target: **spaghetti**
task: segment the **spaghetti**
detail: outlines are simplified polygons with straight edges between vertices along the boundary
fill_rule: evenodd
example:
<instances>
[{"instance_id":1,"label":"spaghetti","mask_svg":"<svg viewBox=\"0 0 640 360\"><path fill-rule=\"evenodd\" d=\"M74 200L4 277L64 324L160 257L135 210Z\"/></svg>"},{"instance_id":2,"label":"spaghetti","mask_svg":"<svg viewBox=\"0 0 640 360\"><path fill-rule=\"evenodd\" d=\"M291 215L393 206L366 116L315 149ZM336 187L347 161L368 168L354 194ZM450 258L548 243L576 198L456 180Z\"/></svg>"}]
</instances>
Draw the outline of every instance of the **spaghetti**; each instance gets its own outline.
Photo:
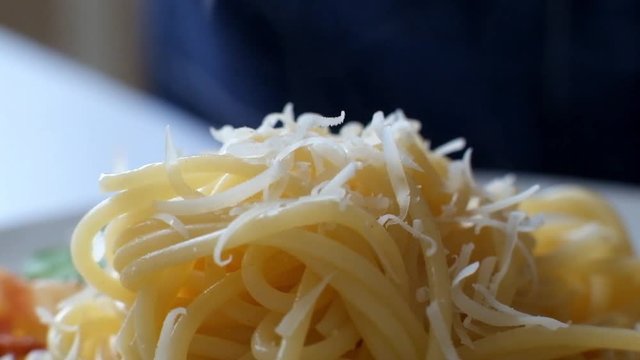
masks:
<instances>
[{"instance_id":1,"label":"spaghetti","mask_svg":"<svg viewBox=\"0 0 640 360\"><path fill-rule=\"evenodd\" d=\"M509 177L482 187L472 177L469 149L459 161L447 157L466 146L459 138L434 150L419 135L419 124L398 111L385 116L378 111L367 126L347 122L336 135L327 129L344 121L344 113L334 119L308 113L295 118L290 104L282 112L268 115L258 129L224 127L211 132L223 145L215 154L179 158L168 135L166 161L121 173L101 176L100 186L113 195L90 211L77 226L71 242L73 262L90 287L60 304L58 313L49 320L48 349L55 359L449 359L520 359L591 358L611 354L640 352L640 333L632 328L640 317L638 269L627 236L614 211L599 197L577 187L536 193L536 187L518 193ZM98 241L106 248L102 260L91 257ZM547 222L540 227L541 215Z\"/></svg>"}]
</instances>

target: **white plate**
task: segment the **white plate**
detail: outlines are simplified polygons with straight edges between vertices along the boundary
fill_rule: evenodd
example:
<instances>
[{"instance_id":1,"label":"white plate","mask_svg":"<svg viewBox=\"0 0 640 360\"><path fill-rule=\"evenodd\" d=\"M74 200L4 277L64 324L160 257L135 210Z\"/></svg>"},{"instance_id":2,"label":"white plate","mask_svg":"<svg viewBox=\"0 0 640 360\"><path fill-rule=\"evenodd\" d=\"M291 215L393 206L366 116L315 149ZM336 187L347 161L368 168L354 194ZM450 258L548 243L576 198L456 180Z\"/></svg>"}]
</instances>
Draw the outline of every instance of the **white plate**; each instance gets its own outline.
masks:
<instances>
[{"instance_id":1,"label":"white plate","mask_svg":"<svg viewBox=\"0 0 640 360\"><path fill-rule=\"evenodd\" d=\"M26 258L36 250L53 246L66 246L75 225L80 218L82 214L73 214L66 217L54 218L5 231L0 231L0 241L3 245L3 250L0 254L0 266L16 271L20 271L22 265ZM537 183L544 187L567 184L576 184L586 186L600 193L610 200L614 206L618 210L626 224L632 237L636 242L636 249L640 251L640 188L604 182L598 182L576 179L527 174L518 176L518 183L521 188ZM492 171L482 171L475 174L480 182L485 182L503 173Z\"/></svg>"}]
</instances>

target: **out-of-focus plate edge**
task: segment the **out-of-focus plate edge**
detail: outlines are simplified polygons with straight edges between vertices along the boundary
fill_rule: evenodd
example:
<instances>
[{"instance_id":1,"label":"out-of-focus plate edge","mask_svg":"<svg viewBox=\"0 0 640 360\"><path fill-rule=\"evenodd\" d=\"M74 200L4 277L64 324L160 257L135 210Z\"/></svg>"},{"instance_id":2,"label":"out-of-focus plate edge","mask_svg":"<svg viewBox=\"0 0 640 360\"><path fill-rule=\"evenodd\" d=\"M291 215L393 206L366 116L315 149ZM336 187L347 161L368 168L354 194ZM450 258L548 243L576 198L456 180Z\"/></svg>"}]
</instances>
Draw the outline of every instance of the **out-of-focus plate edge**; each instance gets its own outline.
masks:
<instances>
[{"instance_id":1,"label":"out-of-focus plate edge","mask_svg":"<svg viewBox=\"0 0 640 360\"><path fill-rule=\"evenodd\" d=\"M536 184L540 185L542 190L552 187L567 186L581 186L600 194L606 198L614 207L622 219L634 244L636 253L640 254L640 187L634 186L628 184L566 176L545 175L532 173L517 173L513 173L516 177L516 183L519 189L523 189ZM485 183L497 177L504 176L507 172L496 170L483 170L475 173L477 181Z\"/></svg>"},{"instance_id":2,"label":"out-of-focus plate edge","mask_svg":"<svg viewBox=\"0 0 640 360\"><path fill-rule=\"evenodd\" d=\"M46 219L41 219L37 221L10 228L0 229L0 243L2 250L0 253L0 267L16 272L21 272L25 261L35 252L42 249L61 247L68 246L74 229L77 224L83 215L81 212L70 213Z\"/></svg>"}]
</instances>

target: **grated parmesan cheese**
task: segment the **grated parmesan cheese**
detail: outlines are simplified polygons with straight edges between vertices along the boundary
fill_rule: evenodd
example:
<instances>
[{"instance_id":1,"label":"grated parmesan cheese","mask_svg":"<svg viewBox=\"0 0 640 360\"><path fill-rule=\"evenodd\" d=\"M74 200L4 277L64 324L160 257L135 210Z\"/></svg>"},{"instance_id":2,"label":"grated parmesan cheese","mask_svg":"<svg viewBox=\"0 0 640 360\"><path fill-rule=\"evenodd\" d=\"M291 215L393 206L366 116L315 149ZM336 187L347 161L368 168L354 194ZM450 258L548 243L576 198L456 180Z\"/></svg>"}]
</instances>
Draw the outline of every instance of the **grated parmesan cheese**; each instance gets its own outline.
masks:
<instances>
[{"instance_id":1,"label":"grated parmesan cheese","mask_svg":"<svg viewBox=\"0 0 640 360\"><path fill-rule=\"evenodd\" d=\"M417 219L413 226L411 226L397 216L390 214L386 214L378 218L378 223L384 226L391 224L396 225L400 225L402 229L408 232L415 238L425 243L428 247L427 256L431 256L436 253L437 248L437 244L435 240L423 233L421 224Z\"/></svg>"},{"instance_id":2,"label":"grated parmesan cheese","mask_svg":"<svg viewBox=\"0 0 640 360\"><path fill-rule=\"evenodd\" d=\"M206 197L195 199L189 199L173 201L162 201L156 203L156 209L162 212L167 212L176 215L186 215L210 212L236 205L237 204L262 191L286 174L286 170L280 163L276 163L275 165L267 169L260 174L242 183L222 192Z\"/></svg>"},{"instance_id":3,"label":"grated parmesan cheese","mask_svg":"<svg viewBox=\"0 0 640 360\"><path fill-rule=\"evenodd\" d=\"M434 153L441 156L446 156L459 151L463 150L466 146L466 141L463 137L459 137L451 140L439 146L433 150Z\"/></svg>"},{"instance_id":4,"label":"grated parmesan cheese","mask_svg":"<svg viewBox=\"0 0 640 360\"><path fill-rule=\"evenodd\" d=\"M553 330L567 325L554 319L540 316L534 316L520 312L499 302L492 293L492 292L481 286L474 284L474 289L482 294L486 300L494 309L488 308L468 297L463 291L462 286L465 279L476 273L479 267L479 262L474 263L462 269L452 282L452 299L458 308L470 317L490 325L504 327L513 326L536 325L543 326Z\"/></svg>"},{"instance_id":5,"label":"grated parmesan cheese","mask_svg":"<svg viewBox=\"0 0 640 360\"><path fill-rule=\"evenodd\" d=\"M526 216L523 212L511 212L509 215L506 231L506 241L502 250L499 256L498 272L493 277L489 287L493 295L497 294L498 289L508 270L512 260L513 254L516 244L519 240L517 231L518 225Z\"/></svg>"},{"instance_id":6,"label":"grated parmesan cheese","mask_svg":"<svg viewBox=\"0 0 640 360\"><path fill-rule=\"evenodd\" d=\"M362 165L356 162L350 163L337 173L335 177L326 183L319 192L320 195L334 195L339 197L343 197L346 195L346 191L344 187L350 179L354 177L358 169L360 169Z\"/></svg>"},{"instance_id":7,"label":"grated parmesan cheese","mask_svg":"<svg viewBox=\"0 0 640 360\"><path fill-rule=\"evenodd\" d=\"M449 271L450 274L457 274L460 270L468 265L472 252L475 247L474 243L465 243L461 248L460 253L457 257L455 261L450 268Z\"/></svg>"},{"instance_id":8,"label":"grated parmesan cheese","mask_svg":"<svg viewBox=\"0 0 640 360\"><path fill-rule=\"evenodd\" d=\"M386 167L391 184L396 197L399 209L399 219L405 219L408 213L410 202L410 190L397 145L394 139L391 131L388 127L384 127L381 134L381 138L383 146L383 151L386 163Z\"/></svg>"},{"instance_id":9,"label":"grated parmesan cheese","mask_svg":"<svg viewBox=\"0 0 640 360\"><path fill-rule=\"evenodd\" d=\"M515 205L530 197L540 189L540 185L534 185L522 192L517 194L486 205L481 206L474 210L476 213L485 214L491 213L505 209Z\"/></svg>"}]
</instances>

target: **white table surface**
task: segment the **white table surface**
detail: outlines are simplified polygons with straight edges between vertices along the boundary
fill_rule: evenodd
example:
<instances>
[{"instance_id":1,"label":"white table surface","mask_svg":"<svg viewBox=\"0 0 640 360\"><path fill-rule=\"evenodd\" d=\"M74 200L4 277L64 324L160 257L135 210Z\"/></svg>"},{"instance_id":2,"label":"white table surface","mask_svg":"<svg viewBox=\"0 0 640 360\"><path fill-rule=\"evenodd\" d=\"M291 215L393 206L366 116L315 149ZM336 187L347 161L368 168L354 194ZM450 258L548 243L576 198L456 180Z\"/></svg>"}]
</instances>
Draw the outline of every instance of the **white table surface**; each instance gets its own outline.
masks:
<instances>
[{"instance_id":1,"label":"white table surface","mask_svg":"<svg viewBox=\"0 0 640 360\"><path fill-rule=\"evenodd\" d=\"M104 76L70 61L51 51L38 46L0 27L0 241L4 240L3 231L41 221L72 216L84 211L101 198L97 184L98 174L112 171L117 158L125 157L130 168L150 162L164 160L164 127L170 124L176 146L186 153L195 153L215 147L215 143L209 134L207 125L167 104L130 89Z\"/></svg>"}]
</instances>

